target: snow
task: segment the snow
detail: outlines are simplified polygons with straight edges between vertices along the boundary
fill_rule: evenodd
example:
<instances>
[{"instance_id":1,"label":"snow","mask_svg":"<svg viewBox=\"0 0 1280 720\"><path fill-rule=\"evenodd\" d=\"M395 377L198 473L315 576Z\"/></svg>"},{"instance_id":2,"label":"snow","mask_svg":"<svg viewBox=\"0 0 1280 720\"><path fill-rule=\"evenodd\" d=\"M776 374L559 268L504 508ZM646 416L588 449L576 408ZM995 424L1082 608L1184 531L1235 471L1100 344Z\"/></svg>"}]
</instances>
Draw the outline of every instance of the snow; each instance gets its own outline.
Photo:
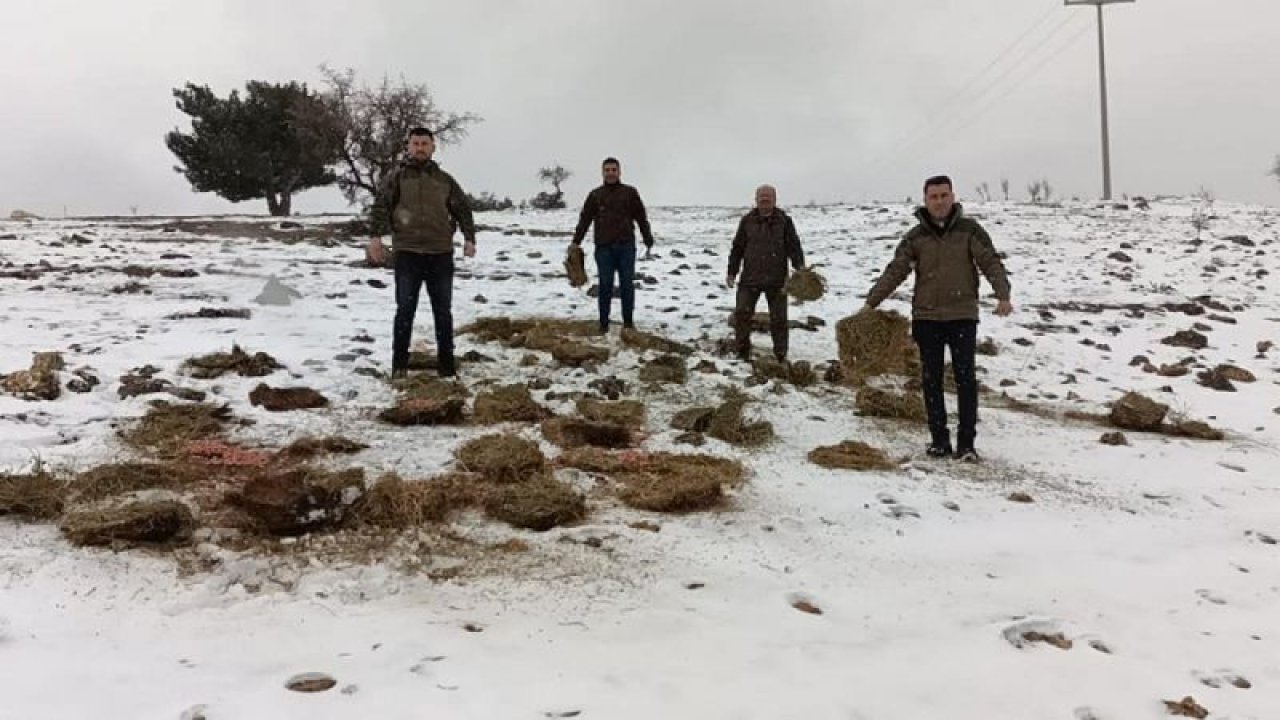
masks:
<instances>
[{"instance_id":1,"label":"snow","mask_svg":"<svg viewBox=\"0 0 1280 720\"><path fill-rule=\"evenodd\" d=\"M600 505L584 525L537 535L466 517L457 531L485 543L522 538L532 551L443 581L401 571L392 563L299 565L225 550L208 534L199 546L215 569L186 577L162 554L73 549L50 527L0 521L0 720L43 718L541 718L1098 718L1167 718L1162 702L1192 695L1217 718L1280 718L1280 547L1264 540L1280 536L1280 347L1259 356L1257 342L1280 339L1280 300L1274 290L1279 212L1218 203L1203 245L1192 246L1194 201L1167 200L1142 213L1076 204L1046 208L998 203L973 206L1008 259L1017 313L997 320L987 299L979 335L995 339L1000 355L979 358L983 383L1034 403L1093 412L1133 389L1229 432L1220 444L1129 432L1130 448L1099 445L1100 427L985 407L980 428L981 467L918 459L923 430L855 416L849 391L822 385L805 391L752 388L752 413L773 421L780 438L762 451L741 451L711 440L704 451L743 459L753 474L724 512L665 517ZM0 279L0 373L27 367L34 351L61 350L70 369L91 366L104 382L92 392L34 404L0 394L0 469L23 470L36 460L74 469L121 456L117 424L144 413L146 398L116 399L117 377L148 362L181 384L206 389L256 423L236 437L277 447L305 433L343 433L373 446L351 459L369 472L424 476L447 467L454 448L483 429L388 429L372 417L393 398L385 383L352 370L387 367L393 304L390 272L351 266L364 256L356 244L261 241L235 238L161 232L164 221L0 222L0 262L83 268L34 280ZM454 296L456 324L493 314L594 318L595 301L559 277L564 248L574 212L480 214L479 257L459 260ZM695 342L741 385L743 369L704 350L724 334L733 295L721 284L737 208L655 209L656 253L637 270L658 280L637 291L638 323L674 339ZM792 358L821 363L835 357L834 322L856 310L911 218L906 206L794 208L807 256L829 278L829 295L790 312L827 321L818 332L792 331ZM274 385L306 384L335 401L327 410L274 414L249 406L247 393L260 379L189 380L177 373L183 359L232 346L274 354L289 370L264 379ZM462 366L467 383L550 377L558 391L583 389L597 374L517 365L522 354L461 336L458 351L478 350L497 362ZM827 471L805 461L810 448L858 438L910 459L901 473ZM1229 394L1129 366L1140 353L1159 366L1196 353L1208 367L1230 361L1259 378ZM676 448L666 422L677 409L712 397L724 378L693 373L688 386L650 395L650 449ZM198 278L141 277L151 295L109 293L130 279L110 269L130 264L198 271ZM1205 294L1228 306L1235 324L1158 309ZM1209 325L1210 347L1198 353L1160 344L1159 339L1199 322ZM329 692L299 695L283 688L290 677L325 672L338 681ZM202 307L252 308L251 319L167 320ZM640 357L611 338L616 354L600 373L631 377ZM299 293L288 306L252 302L272 278ZM1073 648L1011 643L1029 631L1065 634ZM430 313L423 297L416 339L430 341ZM432 567L471 563L446 551L429 558ZM906 285L885 307L909 310ZM822 609L818 616L791 607L799 597ZM1106 259L1126 242L1132 263ZM629 527L642 518L662 526L656 533ZM1105 305L1098 313L1062 307L1066 303ZM1009 502L1015 490L1036 502Z\"/></svg>"}]
</instances>

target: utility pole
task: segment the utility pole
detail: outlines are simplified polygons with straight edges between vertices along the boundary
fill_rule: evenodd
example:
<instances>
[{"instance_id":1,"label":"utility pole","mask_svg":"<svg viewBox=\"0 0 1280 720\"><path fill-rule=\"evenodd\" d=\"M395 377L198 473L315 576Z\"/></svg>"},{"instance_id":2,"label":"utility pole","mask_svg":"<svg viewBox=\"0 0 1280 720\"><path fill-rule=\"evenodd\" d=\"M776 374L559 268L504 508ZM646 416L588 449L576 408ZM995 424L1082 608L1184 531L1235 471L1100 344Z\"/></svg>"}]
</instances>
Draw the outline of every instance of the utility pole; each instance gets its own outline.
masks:
<instances>
[{"instance_id":1,"label":"utility pole","mask_svg":"<svg viewBox=\"0 0 1280 720\"><path fill-rule=\"evenodd\" d=\"M1100 88L1101 100L1101 120L1103 183L1103 200L1112 200L1108 103L1106 73L1104 19L1103 6L1116 3L1132 3L1136 0L1064 0L1065 6L1096 5L1097 13Z\"/></svg>"}]
</instances>

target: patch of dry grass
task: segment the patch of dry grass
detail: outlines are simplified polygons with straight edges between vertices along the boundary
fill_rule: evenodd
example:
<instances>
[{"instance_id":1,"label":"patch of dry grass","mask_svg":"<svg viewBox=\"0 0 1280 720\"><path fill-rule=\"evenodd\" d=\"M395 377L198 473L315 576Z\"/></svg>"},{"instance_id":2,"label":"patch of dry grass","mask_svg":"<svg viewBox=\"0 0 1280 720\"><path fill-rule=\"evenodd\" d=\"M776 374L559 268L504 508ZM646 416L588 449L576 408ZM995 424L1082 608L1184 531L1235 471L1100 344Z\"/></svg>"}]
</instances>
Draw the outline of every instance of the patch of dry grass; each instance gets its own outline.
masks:
<instances>
[{"instance_id":1,"label":"patch of dry grass","mask_svg":"<svg viewBox=\"0 0 1280 720\"><path fill-rule=\"evenodd\" d=\"M808 453L808 459L815 464L829 469L845 469L863 471L890 470L896 469L897 465L881 450L860 441L844 441L836 445L818 447Z\"/></svg>"},{"instance_id":2,"label":"patch of dry grass","mask_svg":"<svg viewBox=\"0 0 1280 720\"><path fill-rule=\"evenodd\" d=\"M644 426L647 412L646 407L642 402L637 400L603 401L590 398L583 398L578 400L576 407L579 413L588 420L595 422L607 423L629 427L638 428Z\"/></svg>"},{"instance_id":3,"label":"patch of dry grass","mask_svg":"<svg viewBox=\"0 0 1280 720\"><path fill-rule=\"evenodd\" d=\"M13 516L27 520L40 521L52 520L61 515L66 505L69 489L66 481L40 466L34 472L23 474L0 473L0 516Z\"/></svg>"},{"instance_id":4,"label":"patch of dry grass","mask_svg":"<svg viewBox=\"0 0 1280 720\"><path fill-rule=\"evenodd\" d=\"M870 417L904 420L923 423L928 419L922 397L916 393L898 393L876 388L864 387L856 395L855 404L860 414Z\"/></svg>"},{"instance_id":5,"label":"patch of dry grass","mask_svg":"<svg viewBox=\"0 0 1280 720\"><path fill-rule=\"evenodd\" d=\"M70 509L63 518L60 528L65 537L74 544L85 546L104 546L166 543L188 537L195 526L195 519L187 505L173 500L138 500L118 505Z\"/></svg>"},{"instance_id":6,"label":"patch of dry grass","mask_svg":"<svg viewBox=\"0 0 1280 720\"><path fill-rule=\"evenodd\" d=\"M476 422L483 424L495 424L507 422L538 422L551 415L550 411L538 404L533 398L527 386L515 384L497 387L477 395L474 405L473 418Z\"/></svg>"},{"instance_id":7,"label":"patch of dry grass","mask_svg":"<svg viewBox=\"0 0 1280 720\"><path fill-rule=\"evenodd\" d=\"M478 505L482 500L485 492L480 475L461 473L452 473L422 480L406 480L394 474L384 476L374 483L352 509L351 520L358 524L397 530L418 527L425 524L446 522L454 513Z\"/></svg>"},{"instance_id":8,"label":"patch of dry grass","mask_svg":"<svg viewBox=\"0 0 1280 720\"><path fill-rule=\"evenodd\" d=\"M912 376L919 372L918 352L910 336L910 320L895 311L869 310L841 319L836 326L839 357L846 381L859 386L871 377L884 374Z\"/></svg>"},{"instance_id":9,"label":"patch of dry grass","mask_svg":"<svg viewBox=\"0 0 1280 720\"><path fill-rule=\"evenodd\" d=\"M542 477L530 482L500 487L486 497L484 501L485 512L488 516L519 528L542 532L560 526L580 521L586 516L586 505L583 496L567 485L550 477Z\"/></svg>"},{"instance_id":10,"label":"patch of dry grass","mask_svg":"<svg viewBox=\"0 0 1280 720\"><path fill-rule=\"evenodd\" d=\"M488 481L496 483L517 483L526 481L545 473L547 468L546 458L536 442L511 434L492 434L470 440L458 449L455 454L459 467L467 472L476 473Z\"/></svg>"},{"instance_id":11,"label":"patch of dry grass","mask_svg":"<svg viewBox=\"0 0 1280 720\"><path fill-rule=\"evenodd\" d=\"M144 416L119 434L125 443L139 450L150 452L162 457L175 457L191 441L218 437L233 419L229 407L202 403L178 404L157 400L150 403L150 408Z\"/></svg>"},{"instance_id":12,"label":"patch of dry grass","mask_svg":"<svg viewBox=\"0 0 1280 720\"><path fill-rule=\"evenodd\" d=\"M230 352L218 352L191 358L184 362L183 369L191 376L198 379L213 379L232 373L245 377L260 377L268 375L285 367L267 353L257 352L251 355L235 344Z\"/></svg>"},{"instance_id":13,"label":"patch of dry grass","mask_svg":"<svg viewBox=\"0 0 1280 720\"><path fill-rule=\"evenodd\" d=\"M633 446L636 441L634 429L627 426L575 417L557 417L543 422L541 427L544 437L550 442L562 448L574 448L588 446L611 448L623 448Z\"/></svg>"},{"instance_id":14,"label":"patch of dry grass","mask_svg":"<svg viewBox=\"0 0 1280 720\"><path fill-rule=\"evenodd\" d=\"M201 482L208 474L206 469L189 464L142 462L122 462L99 465L79 474L71 487L72 498L77 503L92 502L128 493L152 489L166 489L179 490Z\"/></svg>"},{"instance_id":15,"label":"patch of dry grass","mask_svg":"<svg viewBox=\"0 0 1280 720\"><path fill-rule=\"evenodd\" d=\"M668 339L653 333L638 330L634 328L622 328L620 339L625 346L642 351L655 351L659 353L686 356L691 355L693 350L690 346Z\"/></svg>"},{"instance_id":16,"label":"patch of dry grass","mask_svg":"<svg viewBox=\"0 0 1280 720\"><path fill-rule=\"evenodd\" d=\"M771 441L775 436L773 425L766 421L747 422L744 418L743 412L749 398L741 394L731 393L724 402L712 413L706 432L711 436L733 445L743 447L759 447Z\"/></svg>"}]
</instances>

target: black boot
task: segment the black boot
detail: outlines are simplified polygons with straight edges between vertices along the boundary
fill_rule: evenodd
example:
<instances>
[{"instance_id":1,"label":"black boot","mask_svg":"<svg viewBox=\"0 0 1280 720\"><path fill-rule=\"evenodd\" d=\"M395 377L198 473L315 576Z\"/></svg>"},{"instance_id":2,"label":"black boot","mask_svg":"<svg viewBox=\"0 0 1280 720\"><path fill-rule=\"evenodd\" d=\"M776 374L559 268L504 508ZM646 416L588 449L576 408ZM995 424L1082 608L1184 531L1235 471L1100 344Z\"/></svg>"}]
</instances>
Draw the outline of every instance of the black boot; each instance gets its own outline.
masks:
<instances>
[{"instance_id":1,"label":"black boot","mask_svg":"<svg viewBox=\"0 0 1280 720\"><path fill-rule=\"evenodd\" d=\"M454 355L444 355L439 357L438 362L438 373L440 377L452 377L456 375L456 361Z\"/></svg>"}]
</instances>

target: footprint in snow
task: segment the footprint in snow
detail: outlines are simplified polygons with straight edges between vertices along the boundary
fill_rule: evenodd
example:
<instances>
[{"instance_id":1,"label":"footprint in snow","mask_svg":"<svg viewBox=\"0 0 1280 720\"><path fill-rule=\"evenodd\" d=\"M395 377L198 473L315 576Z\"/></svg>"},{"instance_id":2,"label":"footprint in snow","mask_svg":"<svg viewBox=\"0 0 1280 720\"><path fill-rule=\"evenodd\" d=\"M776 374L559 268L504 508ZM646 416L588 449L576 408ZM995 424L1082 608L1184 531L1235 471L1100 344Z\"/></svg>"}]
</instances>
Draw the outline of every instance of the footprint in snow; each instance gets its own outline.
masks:
<instances>
[{"instance_id":1,"label":"footprint in snow","mask_svg":"<svg viewBox=\"0 0 1280 720\"><path fill-rule=\"evenodd\" d=\"M886 506L886 515L896 519L900 519L909 517L914 518L920 518L921 516L918 510L908 506L894 503L896 504Z\"/></svg>"},{"instance_id":2,"label":"footprint in snow","mask_svg":"<svg viewBox=\"0 0 1280 720\"><path fill-rule=\"evenodd\" d=\"M1227 601L1214 593L1208 589L1200 589L1195 592L1200 598L1216 605L1226 605Z\"/></svg>"},{"instance_id":3,"label":"footprint in snow","mask_svg":"<svg viewBox=\"0 0 1280 720\"><path fill-rule=\"evenodd\" d=\"M1249 689L1253 687L1251 682L1241 675L1229 669L1223 669L1212 673L1194 672L1193 676L1201 683L1209 687L1218 689L1230 686L1239 689Z\"/></svg>"}]
</instances>

